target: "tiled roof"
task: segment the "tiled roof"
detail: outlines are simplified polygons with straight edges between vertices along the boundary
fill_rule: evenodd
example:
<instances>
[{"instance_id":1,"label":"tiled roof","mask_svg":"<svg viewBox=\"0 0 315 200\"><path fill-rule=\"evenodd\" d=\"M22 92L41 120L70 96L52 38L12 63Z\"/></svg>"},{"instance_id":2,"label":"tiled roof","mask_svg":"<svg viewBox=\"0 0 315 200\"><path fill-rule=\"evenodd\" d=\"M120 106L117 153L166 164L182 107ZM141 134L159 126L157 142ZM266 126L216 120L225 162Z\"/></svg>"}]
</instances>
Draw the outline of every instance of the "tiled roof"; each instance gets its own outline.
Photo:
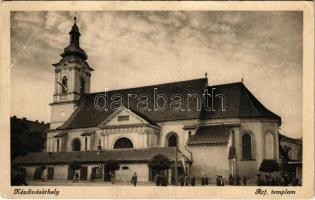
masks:
<instances>
[{"instance_id":1,"label":"tiled roof","mask_svg":"<svg viewBox=\"0 0 315 200\"><path fill-rule=\"evenodd\" d=\"M170 101L168 100L164 111L144 111L138 108L138 99L128 97L128 94L143 95L149 95L149 100L150 108L153 108L154 102L154 89L156 88L155 94L163 94L169 100L173 94L179 94L183 96L184 104L187 107L187 98L188 94L197 94L202 96L208 79L196 79L186 81L169 83L135 88L119 90L109 91L107 94L109 101L113 95L119 95L123 97L123 105L150 122L155 122L188 119L195 119L199 118L200 112L196 107L196 99L192 98L189 103L191 111L176 111L170 109ZM108 106L108 111L102 111L95 109L94 100L97 95L105 94L102 92L99 93L95 93L85 94L81 100L80 104L76 110L71 116L59 129L68 129L92 127L96 127L114 112ZM129 107L128 104L128 98L129 100Z\"/></svg>"},{"instance_id":2,"label":"tiled roof","mask_svg":"<svg viewBox=\"0 0 315 200\"><path fill-rule=\"evenodd\" d=\"M208 94L212 94L212 90L214 95L222 95L223 97L224 107L223 105L224 110L222 110L222 98L216 97L213 98L213 104L215 109L210 111L202 110L201 115L201 119L208 119L231 118L242 118L263 117L275 119L281 122L281 118L269 110L260 102L256 98L245 86L241 81L237 83L233 83L229 84L219 85L208 87ZM212 96L207 96L210 103Z\"/></svg>"},{"instance_id":3,"label":"tiled roof","mask_svg":"<svg viewBox=\"0 0 315 200\"><path fill-rule=\"evenodd\" d=\"M279 139L280 143L282 142L286 142L290 143L297 144L301 145L302 143L302 139L300 138L291 138L285 135L279 133Z\"/></svg>"},{"instance_id":4,"label":"tiled roof","mask_svg":"<svg viewBox=\"0 0 315 200\"><path fill-rule=\"evenodd\" d=\"M123 99L123 105L153 124L157 122L177 120L194 119L200 119L204 120L211 119L234 118L254 118L261 117L274 119L281 123L281 118L269 110L255 98L253 94L246 88L242 82L206 87L207 79L197 79L185 81L135 88L111 91L107 92L107 99L111 99L112 95L120 95ZM79 106L71 116L59 129L72 129L79 128L96 127L113 113L114 111L107 107L107 111L102 110L102 111L96 109L94 103L95 97L105 93L97 93L85 94L80 101ZM181 95L183 98L184 111L177 111L170 108L170 100L167 101L165 110L154 111L142 110L138 108L139 99L128 97L128 94L134 94L138 96L144 94L150 97L149 102L150 108L154 108L154 89L156 89L156 94L163 94L167 99L171 99L172 95L177 94ZM215 95L221 95L223 98L223 106L224 110L222 110L222 98L214 96L213 99L214 110L206 110L203 105L200 112L197 108L196 98L192 98L188 100L187 96L191 94L195 94L201 97L203 96L205 89L207 89L209 95L213 90ZM211 104L212 97L211 96L206 96ZM205 101L201 103L205 106ZM129 108L128 105L128 98L129 100ZM187 107L191 110L186 109Z\"/></svg>"},{"instance_id":5,"label":"tiled roof","mask_svg":"<svg viewBox=\"0 0 315 200\"><path fill-rule=\"evenodd\" d=\"M48 152L31 153L26 156L17 158L12 162L15 164L39 164L62 163L70 163L74 161L90 163L101 162L114 159L115 160L125 162L145 162L151 159L155 156L159 154L163 155L171 160L175 159L175 147L152 147L154 148L132 149L127 149L103 150L98 153L95 151L87 151L65 152L58 152L46 153Z\"/></svg>"},{"instance_id":6,"label":"tiled roof","mask_svg":"<svg viewBox=\"0 0 315 200\"><path fill-rule=\"evenodd\" d=\"M189 136L187 144L189 145L202 144L223 144L228 142L230 134L229 127L227 126L203 126L199 127L194 135Z\"/></svg>"}]
</instances>

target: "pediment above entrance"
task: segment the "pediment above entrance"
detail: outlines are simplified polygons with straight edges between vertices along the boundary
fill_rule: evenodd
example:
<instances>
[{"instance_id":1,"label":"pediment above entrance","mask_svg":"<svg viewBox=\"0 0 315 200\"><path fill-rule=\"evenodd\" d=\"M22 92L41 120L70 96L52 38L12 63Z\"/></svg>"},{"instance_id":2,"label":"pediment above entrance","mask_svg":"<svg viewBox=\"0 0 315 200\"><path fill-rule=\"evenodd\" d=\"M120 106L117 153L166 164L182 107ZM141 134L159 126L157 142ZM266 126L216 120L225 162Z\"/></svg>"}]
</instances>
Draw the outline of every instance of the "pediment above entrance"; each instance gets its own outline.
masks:
<instances>
[{"instance_id":1,"label":"pediment above entrance","mask_svg":"<svg viewBox=\"0 0 315 200\"><path fill-rule=\"evenodd\" d=\"M137 125L153 125L149 121L140 116L131 110L128 109L124 107L122 109L118 110L113 113L107 118L99 125L100 128L116 126Z\"/></svg>"}]
</instances>

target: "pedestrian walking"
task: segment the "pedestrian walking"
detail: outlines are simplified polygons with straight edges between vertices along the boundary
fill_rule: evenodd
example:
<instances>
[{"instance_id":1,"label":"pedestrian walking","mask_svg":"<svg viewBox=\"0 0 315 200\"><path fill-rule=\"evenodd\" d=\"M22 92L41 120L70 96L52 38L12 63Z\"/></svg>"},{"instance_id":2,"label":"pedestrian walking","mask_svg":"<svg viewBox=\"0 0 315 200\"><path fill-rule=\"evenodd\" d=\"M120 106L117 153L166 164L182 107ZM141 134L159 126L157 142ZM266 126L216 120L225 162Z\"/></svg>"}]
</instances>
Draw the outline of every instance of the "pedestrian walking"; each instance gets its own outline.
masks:
<instances>
[{"instance_id":1,"label":"pedestrian walking","mask_svg":"<svg viewBox=\"0 0 315 200\"><path fill-rule=\"evenodd\" d=\"M235 183L236 185L240 185L240 178L239 174L236 174L235 179Z\"/></svg>"},{"instance_id":2,"label":"pedestrian walking","mask_svg":"<svg viewBox=\"0 0 315 200\"><path fill-rule=\"evenodd\" d=\"M131 179L131 183L135 186L137 185L137 173L134 173L134 174Z\"/></svg>"},{"instance_id":3,"label":"pedestrian walking","mask_svg":"<svg viewBox=\"0 0 315 200\"><path fill-rule=\"evenodd\" d=\"M229 181L229 185L234 185L234 179L232 175L230 174L228 179Z\"/></svg>"},{"instance_id":4,"label":"pedestrian walking","mask_svg":"<svg viewBox=\"0 0 315 200\"><path fill-rule=\"evenodd\" d=\"M196 181L194 176L192 176L191 179L191 186L195 186L195 181Z\"/></svg>"},{"instance_id":5,"label":"pedestrian walking","mask_svg":"<svg viewBox=\"0 0 315 200\"><path fill-rule=\"evenodd\" d=\"M201 183L203 187L205 184L205 180L203 176L201 178Z\"/></svg>"},{"instance_id":6,"label":"pedestrian walking","mask_svg":"<svg viewBox=\"0 0 315 200\"><path fill-rule=\"evenodd\" d=\"M78 181L79 177L78 171L77 173L76 171L74 175L75 177L75 181Z\"/></svg>"},{"instance_id":7,"label":"pedestrian walking","mask_svg":"<svg viewBox=\"0 0 315 200\"><path fill-rule=\"evenodd\" d=\"M188 186L189 184L189 179L187 175L185 175L184 178L185 186Z\"/></svg>"},{"instance_id":8,"label":"pedestrian walking","mask_svg":"<svg viewBox=\"0 0 315 200\"><path fill-rule=\"evenodd\" d=\"M161 186L167 186L167 177L164 175L162 175L161 180L162 184L161 182Z\"/></svg>"},{"instance_id":9,"label":"pedestrian walking","mask_svg":"<svg viewBox=\"0 0 315 200\"><path fill-rule=\"evenodd\" d=\"M180 183L181 181L181 186L184 186L185 183L184 176L181 176Z\"/></svg>"},{"instance_id":10,"label":"pedestrian walking","mask_svg":"<svg viewBox=\"0 0 315 200\"><path fill-rule=\"evenodd\" d=\"M205 180L205 185L208 185L209 183L209 179L206 175Z\"/></svg>"},{"instance_id":11,"label":"pedestrian walking","mask_svg":"<svg viewBox=\"0 0 315 200\"><path fill-rule=\"evenodd\" d=\"M91 172L90 179L92 181L94 181L94 174L95 173Z\"/></svg>"},{"instance_id":12,"label":"pedestrian walking","mask_svg":"<svg viewBox=\"0 0 315 200\"><path fill-rule=\"evenodd\" d=\"M224 186L224 181L222 177L223 176L217 176L216 183L217 186Z\"/></svg>"},{"instance_id":13,"label":"pedestrian walking","mask_svg":"<svg viewBox=\"0 0 315 200\"><path fill-rule=\"evenodd\" d=\"M160 176L161 175L157 174L155 180L156 182L156 186L160 186Z\"/></svg>"},{"instance_id":14,"label":"pedestrian walking","mask_svg":"<svg viewBox=\"0 0 315 200\"><path fill-rule=\"evenodd\" d=\"M244 174L243 179L243 185L246 186L247 182L247 178Z\"/></svg>"}]
</instances>

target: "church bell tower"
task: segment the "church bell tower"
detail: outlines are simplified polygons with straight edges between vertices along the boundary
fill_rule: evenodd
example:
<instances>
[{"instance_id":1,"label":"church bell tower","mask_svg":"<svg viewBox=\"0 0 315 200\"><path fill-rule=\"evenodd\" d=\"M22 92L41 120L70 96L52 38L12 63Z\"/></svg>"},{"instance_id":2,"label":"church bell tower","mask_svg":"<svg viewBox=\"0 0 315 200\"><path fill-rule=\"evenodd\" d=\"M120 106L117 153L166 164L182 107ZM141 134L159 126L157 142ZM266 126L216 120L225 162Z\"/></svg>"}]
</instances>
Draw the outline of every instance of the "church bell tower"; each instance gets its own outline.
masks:
<instances>
[{"instance_id":1,"label":"church bell tower","mask_svg":"<svg viewBox=\"0 0 315 200\"><path fill-rule=\"evenodd\" d=\"M91 71L94 71L89 65L86 61L88 57L84 50L80 48L80 44L79 40L81 35L78 27L76 23L76 17L74 17L74 23L70 32L69 31L70 39L70 44L66 47L61 55L61 60L57 63L53 65L55 69L54 92L53 99L53 103L51 103L51 129L55 129L62 125L70 116L76 108L80 98L86 93L90 92Z\"/></svg>"}]
</instances>

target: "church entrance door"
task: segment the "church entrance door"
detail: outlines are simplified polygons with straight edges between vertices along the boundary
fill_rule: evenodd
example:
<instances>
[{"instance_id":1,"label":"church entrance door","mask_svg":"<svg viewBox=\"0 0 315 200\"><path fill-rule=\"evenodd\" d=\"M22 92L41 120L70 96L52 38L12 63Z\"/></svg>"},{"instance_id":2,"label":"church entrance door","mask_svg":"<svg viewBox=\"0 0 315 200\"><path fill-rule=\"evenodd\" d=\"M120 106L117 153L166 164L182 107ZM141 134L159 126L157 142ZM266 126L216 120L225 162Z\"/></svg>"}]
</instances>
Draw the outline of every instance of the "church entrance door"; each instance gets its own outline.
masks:
<instances>
[{"instance_id":1,"label":"church entrance door","mask_svg":"<svg viewBox=\"0 0 315 200\"><path fill-rule=\"evenodd\" d=\"M49 180L53 180L54 178L54 168L52 167L48 167L47 171L48 169L47 174L47 179Z\"/></svg>"},{"instance_id":2,"label":"church entrance door","mask_svg":"<svg viewBox=\"0 0 315 200\"><path fill-rule=\"evenodd\" d=\"M80 172L80 180L87 180L87 167L81 167Z\"/></svg>"}]
</instances>

